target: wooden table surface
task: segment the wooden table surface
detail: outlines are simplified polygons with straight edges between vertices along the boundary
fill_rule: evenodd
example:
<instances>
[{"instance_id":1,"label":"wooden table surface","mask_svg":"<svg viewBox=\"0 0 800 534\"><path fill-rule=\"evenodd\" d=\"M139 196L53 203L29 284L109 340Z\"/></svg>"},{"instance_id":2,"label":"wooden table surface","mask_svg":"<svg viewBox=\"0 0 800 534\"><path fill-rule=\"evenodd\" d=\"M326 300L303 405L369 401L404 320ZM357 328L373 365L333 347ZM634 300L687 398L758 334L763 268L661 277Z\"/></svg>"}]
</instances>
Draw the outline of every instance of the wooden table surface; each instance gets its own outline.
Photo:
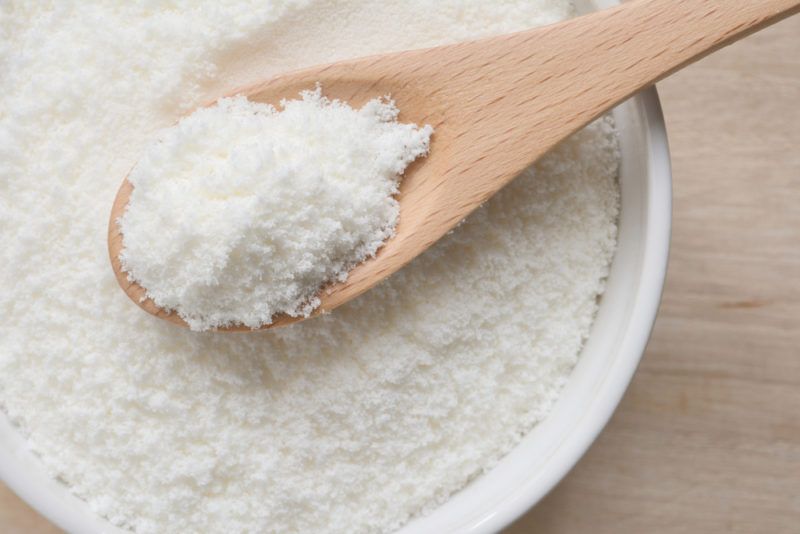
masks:
<instances>
[{"instance_id":1,"label":"wooden table surface","mask_svg":"<svg viewBox=\"0 0 800 534\"><path fill-rule=\"evenodd\" d=\"M506 534L573 533L800 533L800 16L796 16L701 61L659 85L670 137L674 171L674 222L671 258L663 301L650 345L631 386L610 424L580 463L552 493L509 530ZM43 534L58 531L0 485L0 533Z\"/></svg>"}]
</instances>

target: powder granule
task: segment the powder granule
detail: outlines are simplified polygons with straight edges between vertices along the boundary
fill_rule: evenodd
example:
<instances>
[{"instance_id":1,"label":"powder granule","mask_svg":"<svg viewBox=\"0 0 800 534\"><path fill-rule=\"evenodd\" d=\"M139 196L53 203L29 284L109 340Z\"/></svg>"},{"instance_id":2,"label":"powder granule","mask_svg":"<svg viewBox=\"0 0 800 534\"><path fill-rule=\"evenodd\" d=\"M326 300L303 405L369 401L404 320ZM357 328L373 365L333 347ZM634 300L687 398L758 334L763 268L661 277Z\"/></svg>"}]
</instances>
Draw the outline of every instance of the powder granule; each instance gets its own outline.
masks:
<instances>
[{"instance_id":1,"label":"powder granule","mask_svg":"<svg viewBox=\"0 0 800 534\"><path fill-rule=\"evenodd\" d=\"M373 99L357 111L343 102L327 100L318 89L301 93L301 100L282 101L281 110L240 97L222 99L213 106L199 109L165 132L150 146L128 177L134 188L127 209L119 221L124 247L120 257L123 269L146 290L149 297L161 308L176 311L194 331L239 324L254 328L271 323L273 315L307 316L319 305L318 290L328 281L345 281L349 269L371 255L394 233L400 208L393 196L398 190L399 177L411 161L427 153L432 127L397 123L399 111L390 99Z\"/></svg>"}]
</instances>

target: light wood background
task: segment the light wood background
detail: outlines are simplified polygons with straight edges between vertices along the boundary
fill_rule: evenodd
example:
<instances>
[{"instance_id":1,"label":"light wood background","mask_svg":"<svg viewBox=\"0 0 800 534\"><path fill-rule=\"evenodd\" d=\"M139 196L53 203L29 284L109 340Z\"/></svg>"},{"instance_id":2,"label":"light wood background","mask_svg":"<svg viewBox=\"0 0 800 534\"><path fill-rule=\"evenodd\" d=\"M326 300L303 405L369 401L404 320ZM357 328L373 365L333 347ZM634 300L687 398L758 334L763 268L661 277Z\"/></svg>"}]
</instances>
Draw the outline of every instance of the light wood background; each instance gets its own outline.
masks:
<instances>
[{"instance_id":1,"label":"light wood background","mask_svg":"<svg viewBox=\"0 0 800 534\"><path fill-rule=\"evenodd\" d=\"M659 84L673 154L675 198L672 252L664 299L650 346L628 392L609 426L571 474L540 504L505 534L628 533L800 533L800 15L727 48ZM0 533L41 534L59 532L0 485Z\"/></svg>"}]
</instances>

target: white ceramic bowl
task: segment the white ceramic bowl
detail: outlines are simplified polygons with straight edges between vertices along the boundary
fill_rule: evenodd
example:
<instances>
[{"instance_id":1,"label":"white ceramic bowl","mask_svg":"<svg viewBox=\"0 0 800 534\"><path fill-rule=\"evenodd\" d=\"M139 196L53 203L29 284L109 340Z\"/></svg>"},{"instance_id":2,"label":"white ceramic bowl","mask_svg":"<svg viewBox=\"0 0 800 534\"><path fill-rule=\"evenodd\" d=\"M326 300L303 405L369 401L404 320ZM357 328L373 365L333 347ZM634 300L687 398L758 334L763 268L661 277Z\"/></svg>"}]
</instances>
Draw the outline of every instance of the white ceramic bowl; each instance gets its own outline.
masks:
<instances>
[{"instance_id":1,"label":"white ceramic bowl","mask_svg":"<svg viewBox=\"0 0 800 534\"><path fill-rule=\"evenodd\" d=\"M549 492L576 463L604 427L620 400L637 366L649 337L659 303L667 264L671 216L671 173L666 133L655 89L644 92L617 108L614 113L622 144L621 185L622 196L618 246L600 308L579 362L552 413L493 469L473 482L428 516L408 524L399 534L483 533L496 532L517 518ZM62 485L47 476L19 433L5 417L0 416L0 478L23 499L61 528L76 533L124 533L92 513L85 502L75 497ZM615 0L578 1L579 7L616 5Z\"/></svg>"}]
</instances>

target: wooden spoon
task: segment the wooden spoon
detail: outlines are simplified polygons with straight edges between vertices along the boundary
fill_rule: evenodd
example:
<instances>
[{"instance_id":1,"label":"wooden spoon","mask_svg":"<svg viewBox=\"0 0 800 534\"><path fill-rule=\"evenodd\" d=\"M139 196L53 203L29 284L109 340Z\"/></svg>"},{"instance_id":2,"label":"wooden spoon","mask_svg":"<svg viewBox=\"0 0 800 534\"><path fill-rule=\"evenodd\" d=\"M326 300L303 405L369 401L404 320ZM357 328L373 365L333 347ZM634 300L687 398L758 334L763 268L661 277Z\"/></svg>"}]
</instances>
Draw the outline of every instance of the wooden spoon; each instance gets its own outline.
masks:
<instances>
[{"instance_id":1,"label":"wooden spoon","mask_svg":"<svg viewBox=\"0 0 800 534\"><path fill-rule=\"evenodd\" d=\"M400 108L402 121L434 125L430 156L413 164L404 175L399 196L400 217L395 236L380 249L376 257L354 267L345 283L336 283L320 291L321 304L314 314L326 313L371 288L418 256L534 161L566 137L643 88L719 48L799 11L800 0L638 0L604 11L533 30L447 46L368 57L288 73L236 92L256 101L275 104L321 82L325 95L357 106L377 96L390 94ZM131 299L148 312L177 324L185 324L178 316L157 307L138 284L130 282L118 262L123 238L116 223L128 202L133 186L125 179L114 201L108 235L109 252L117 280ZM303 319L278 315L269 327L286 325ZM230 327L230 331L249 330L244 327Z\"/></svg>"}]
</instances>

